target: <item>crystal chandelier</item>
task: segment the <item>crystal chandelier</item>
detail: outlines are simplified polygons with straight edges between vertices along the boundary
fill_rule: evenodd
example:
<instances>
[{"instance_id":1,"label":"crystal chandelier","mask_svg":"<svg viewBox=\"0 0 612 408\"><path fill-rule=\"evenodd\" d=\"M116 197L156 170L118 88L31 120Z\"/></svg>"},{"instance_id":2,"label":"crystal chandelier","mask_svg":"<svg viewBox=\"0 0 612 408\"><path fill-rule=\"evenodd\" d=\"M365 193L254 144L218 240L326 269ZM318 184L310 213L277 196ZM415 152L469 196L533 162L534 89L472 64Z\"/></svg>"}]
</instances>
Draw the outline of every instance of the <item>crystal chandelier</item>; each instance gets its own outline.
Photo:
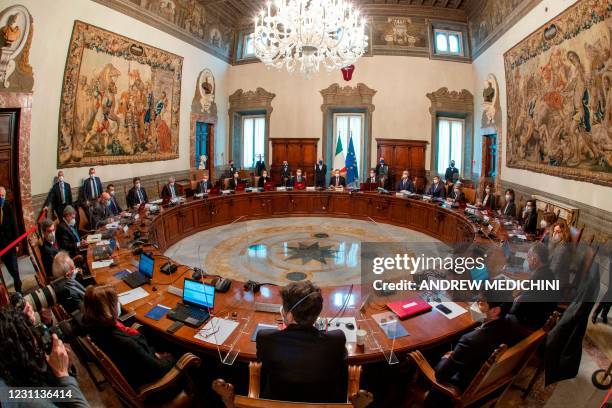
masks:
<instances>
[{"instance_id":1,"label":"crystal chandelier","mask_svg":"<svg viewBox=\"0 0 612 408\"><path fill-rule=\"evenodd\" d=\"M276 0L274 5L267 1L267 14L262 10L258 16L254 18L255 29L252 38L255 54L265 65L281 69L284 65L289 72L293 72L298 64L300 72L309 78L312 73L318 72L321 62L325 65L328 71L339 69L353 64L364 52L367 46L367 36L365 32L365 20L349 1L341 0Z\"/></svg>"}]
</instances>

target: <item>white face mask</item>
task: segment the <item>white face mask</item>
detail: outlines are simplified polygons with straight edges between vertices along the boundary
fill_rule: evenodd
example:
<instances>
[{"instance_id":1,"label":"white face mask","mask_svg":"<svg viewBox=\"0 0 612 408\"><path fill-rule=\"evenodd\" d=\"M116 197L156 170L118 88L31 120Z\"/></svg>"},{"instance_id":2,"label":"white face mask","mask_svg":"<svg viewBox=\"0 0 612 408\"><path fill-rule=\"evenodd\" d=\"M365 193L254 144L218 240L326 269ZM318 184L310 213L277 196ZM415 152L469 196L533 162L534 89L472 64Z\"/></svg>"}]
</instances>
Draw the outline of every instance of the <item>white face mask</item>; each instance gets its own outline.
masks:
<instances>
[{"instance_id":1,"label":"white face mask","mask_svg":"<svg viewBox=\"0 0 612 408\"><path fill-rule=\"evenodd\" d=\"M554 234L552 238L552 241L556 243L560 242L561 240L561 235L559 234Z\"/></svg>"},{"instance_id":2,"label":"white face mask","mask_svg":"<svg viewBox=\"0 0 612 408\"><path fill-rule=\"evenodd\" d=\"M135 186L138 190L139 189L141 188L141 185L142 184L139 183L135 184Z\"/></svg>"},{"instance_id":3,"label":"white face mask","mask_svg":"<svg viewBox=\"0 0 612 408\"><path fill-rule=\"evenodd\" d=\"M68 222L70 226L75 226L76 222L76 219L74 218L72 219Z\"/></svg>"},{"instance_id":4,"label":"white face mask","mask_svg":"<svg viewBox=\"0 0 612 408\"><path fill-rule=\"evenodd\" d=\"M49 242L53 243L55 240L55 233L54 231L49 233L48 233L46 237Z\"/></svg>"},{"instance_id":5,"label":"white face mask","mask_svg":"<svg viewBox=\"0 0 612 408\"><path fill-rule=\"evenodd\" d=\"M92 178L92 180L95 176L95 173L91 174L90 173L90 178Z\"/></svg>"},{"instance_id":6,"label":"white face mask","mask_svg":"<svg viewBox=\"0 0 612 408\"><path fill-rule=\"evenodd\" d=\"M116 307L117 309L117 316L121 316L121 304L118 299Z\"/></svg>"},{"instance_id":7,"label":"white face mask","mask_svg":"<svg viewBox=\"0 0 612 408\"><path fill-rule=\"evenodd\" d=\"M488 195L490 193L490 189L485 189L486 194Z\"/></svg>"},{"instance_id":8,"label":"white face mask","mask_svg":"<svg viewBox=\"0 0 612 408\"><path fill-rule=\"evenodd\" d=\"M79 271L75 268L74 268L71 273L70 278L75 279L76 279L78 272Z\"/></svg>"},{"instance_id":9,"label":"white face mask","mask_svg":"<svg viewBox=\"0 0 612 408\"><path fill-rule=\"evenodd\" d=\"M547 226L547 222L545 220L541 220L540 225L542 229L546 228Z\"/></svg>"},{"instance_id":10,"label":"white face mask","mask_svg":"<svg viewBox=\"0 0 612 408\"><path fill-rule=\"evenodd\" d=\"M64 180L64 176L59 176L59 178L58 178L60 182L63 182Z\"/></svg>"},{"instance_id":11,"label":"white face mask","mask_svg":"<svg viewBox=\"0 0 612 408\"><path fill-rule=\"evenodd\" d=\"M505 198L506 201L510 201L511 200L511 196L510 195L506 195Z\"/></svg>"},{"instance_id":12,"label":"white face mask","mask_svg":"<svg viewBox=\"0 0 612 408\"><path fill-rule=\"evenodd\" d=\"M113 196L115 195L115 191L113 191L109 192L110 195Z\"/></svg>"}]
</instances>

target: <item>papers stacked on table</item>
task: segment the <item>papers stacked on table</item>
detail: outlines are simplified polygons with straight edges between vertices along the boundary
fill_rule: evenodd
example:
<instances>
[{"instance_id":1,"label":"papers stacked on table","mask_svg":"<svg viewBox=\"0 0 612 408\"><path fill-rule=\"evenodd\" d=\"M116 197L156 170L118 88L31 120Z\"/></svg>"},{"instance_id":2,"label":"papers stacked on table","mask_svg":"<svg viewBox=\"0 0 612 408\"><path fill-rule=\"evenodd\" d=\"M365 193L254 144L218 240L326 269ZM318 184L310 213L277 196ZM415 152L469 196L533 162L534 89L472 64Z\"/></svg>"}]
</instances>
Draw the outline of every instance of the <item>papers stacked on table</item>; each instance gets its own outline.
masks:
<instances>
[{"instance_id":1,"label":"papers stacked on table","mask_svg":"<svg viewBox=\"0 0 612 408\"><path fill-rule=\"evenodd\" d=\"M238 321L236 321L214 317L207 322L207 323L194 337L199 340L212 344L219 345L223 344L236 328L238 325Z\"/></svg>"}]
</instances>

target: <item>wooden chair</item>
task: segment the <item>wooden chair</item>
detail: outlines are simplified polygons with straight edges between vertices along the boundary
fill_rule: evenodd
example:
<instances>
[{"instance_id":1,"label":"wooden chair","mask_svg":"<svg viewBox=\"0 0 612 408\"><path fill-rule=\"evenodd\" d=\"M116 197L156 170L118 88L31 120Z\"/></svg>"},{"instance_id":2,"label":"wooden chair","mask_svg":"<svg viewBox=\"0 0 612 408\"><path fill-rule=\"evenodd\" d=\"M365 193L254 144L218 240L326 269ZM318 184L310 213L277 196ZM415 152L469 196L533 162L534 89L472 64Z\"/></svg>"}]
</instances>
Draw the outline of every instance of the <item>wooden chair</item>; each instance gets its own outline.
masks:
<instances>
[{"instance_id":1,"label":"wooden chair","mask_svg":"<svg viewBox=\"0 0 612 408\"><path fill-rule=\"evenodd\" d=\"M465 196L467 203L474 204L476 200L476 190L473 188L463 188L462 190Z\"/></svg>"},{"instance_id":2,"label":"wooden chair","mask_svg":"<svg viewBox=\"0 0 612 408\"><path fill-rule=\"evenodd\" d=\"M570 226L570 232L571 242L575 244L579 243L583 234L584 229L584 225L582 228L578 228L573 226Z\"/></svg>"},{"instance_id":3,"label":"wooden chair","mask_svg":"<svg viewBox=\"0 0 612 408\"><path fill-rule=\"evenodd\" d=\"M225 190L229 189L229 185L231 178L223 178L221 181L221 187L224 191Z\"/></svg>"},{"instance_id":4,"label":"wooden chair","mask_svg":"<svg viewBox=\"0 0 612 408\"><path fill-rule=\"evenodd\" d=\"M33 235L28 238L28 244L30 251L30 258L35 270L37 283L42 287L46 286L49 282L47 276L51 276L51 271L46 271L42 259L42 255L40 249L40 240Z\"/></svg>"},{"instance_id":5,"label":"wooden chair","mask_svg":"<svg viewBox=\"0 0 612 408\"><path fill-rule=\"evenodd\" d=\"M183 389L170 401L157 401L153 398L149 398L158 392L166 390L170 387L177 385L179 381L186 373L187 369L193 366L196 367L201 364L201 359L190 353L185 353L167 373L161 378L153 383L141 386L137 391L132 387L115 365L105 353L95 345L89 337L78 337L77 340L90 358L94 361L106 380L114 390L126 407L148 407L152 406L169 407L187 407L192 406L192 397Z\"/></svg>"},{"instance_id":6,"label":"wooden chair","mask_svg":"<svg viewBox=\"0 0 612 408\"><path fill-rule=\"evenodd\" d=\"M483 365L465 391L461 392L456 386L439 382L436 378L434 370L420 351L411 352L409 356L416 364L419 372L423 375L426 381L435 390L449 397L454 407L483 406L483 401L490 403L501 400L507 390L536 352L538 347L545 338L547 333L555 326L559 318L559 312L554 312L543 327L535 331L516 345L509 348L504 344L500 345Z\"/></svg>"},{"instance_id":7,"label":"wooden chair","mask_svg":"<svg viewBox=\"0 0 612 408\"><path fill-rule=\"evenodd\" d=\"M79 233L83 232L87 233L92 231L90 227L90 221L83 207L82 206L78 206L78 213L79 217L78 221L78 225L77 230L78 228Z\"/></svg>"},{"instance_id":8,"label":"wooden chair","mask_svg":"<svg viewBox=\"0 0 612 408\"><path fill-rule=\"evenodd\" d=\"M249 365L249 387L248 396L243 396L235 395L233 385L221 379L214 380L212 386L213 390L221 396L226 408L330 408L345 407L366 408L373 400L373 395L367 391L359 390L359 384L361 372L361 366L348 366L348 373L347 403L306 403L261 399L259 398L260 390L261 366L261 362L251 362Z\"/></svg>"}]
</instances>

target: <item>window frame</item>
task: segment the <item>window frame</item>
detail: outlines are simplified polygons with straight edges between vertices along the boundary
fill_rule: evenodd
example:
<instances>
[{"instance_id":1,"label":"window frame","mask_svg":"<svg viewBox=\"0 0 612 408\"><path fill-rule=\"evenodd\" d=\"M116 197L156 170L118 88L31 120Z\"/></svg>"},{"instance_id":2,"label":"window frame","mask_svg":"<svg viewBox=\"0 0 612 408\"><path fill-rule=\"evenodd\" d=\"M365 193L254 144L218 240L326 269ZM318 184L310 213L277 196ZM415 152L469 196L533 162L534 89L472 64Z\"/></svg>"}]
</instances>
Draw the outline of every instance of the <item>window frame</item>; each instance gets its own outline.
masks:
<instances>
[{"instance_id":1,"label":"window frame","mask_svg":"<svg viewBox=\"0 0 612 408\"><path fill-rule=\"evenodd\" d=\"M251 37L252 33L245 33L244 35L243 33L242 44L241 55L241 59L246 59L255 58L254 45L253 46L253 53L248 53L246 52L247 48L247 42Z\"/></svg>"},{"instance_id":2,"label":"window frame","mask_svg":"<svg viewBox=\"0 0 612 408\"><path fill-rule=\"evenodd\" d=\"M464 57L465 55L463 43L463 34L461 31L439 28L433 28L433 46L434 54L443 56ZM437 35L444 35L447 41L448 49L447 51L442 51L438 49L437 44ZM449 40L452 35L458 37L459 52L452 52L450 49L450 42Z\"/></svg>"},{"instance_id":3,"label":"window frame","mask_svg":"<svg viewBox=\"0 0 612 408\"><path fill-rule=\"evenodd\" d=\"M263 119L264 126L263 135L263 158L265 162L266 151L265 153L266 141L266 129L268 125L267 120L267 115L263 113L259 114L252 113L250 114L246 114L240 115L241 123L241 140L243 148L242 153L241 162L243 168L248 169L253 169L257 161L255 155L255 126L253 126L253 136L252 134L253 142L253 156L252 161L253 165L251 167L247 167L244 160L245 156L245 152L244 148L245 144L245 120L250 119Z\"/></svg>"},{"instance_id":4,"label":"window frame","mask_svg":"<svg viewBox=\"0 0 612 408\"><path fill-rule=\"evenodd\" d=\"M438 172L440 160L439 161L440 153L440 121L445 120L451 122L462 122L461 137L461 147L460 145L461 158L456 167L459 169L459 178L465 178L465 168L464 164L466 157L466 118L458 117L453 117L445 115L436 116L436 137L435 166L433 173L443 178L444 174ZM448 152L449 158L448 163L451 159L450 156L451 151L449 143L449 150ZM449 141L452 136L452 132L449 136Z\"/></svg>"},{"instance_id":5,"label":"window frame","mask_svg":"<svg viewBox=\"0 0 612 408\"><path fill-rule=\"evenodd\" d=\"M360 117L361 121L360 147L359 158L357 161L358 167L358 179L362 179L364 169L360 168L364 165L364 158L366 153L365 144L365 125L366 115L362 112L350 112L334 111L332 114L332 134L333 138L332 143L332 154L331 161L333 164L335 149L335 144L337 140L337 117L342 116L349 117L348 125L350 130L350 117ZM348 138L345 148L345 158L348 151Z\"/></svg>"}]
</instances>

